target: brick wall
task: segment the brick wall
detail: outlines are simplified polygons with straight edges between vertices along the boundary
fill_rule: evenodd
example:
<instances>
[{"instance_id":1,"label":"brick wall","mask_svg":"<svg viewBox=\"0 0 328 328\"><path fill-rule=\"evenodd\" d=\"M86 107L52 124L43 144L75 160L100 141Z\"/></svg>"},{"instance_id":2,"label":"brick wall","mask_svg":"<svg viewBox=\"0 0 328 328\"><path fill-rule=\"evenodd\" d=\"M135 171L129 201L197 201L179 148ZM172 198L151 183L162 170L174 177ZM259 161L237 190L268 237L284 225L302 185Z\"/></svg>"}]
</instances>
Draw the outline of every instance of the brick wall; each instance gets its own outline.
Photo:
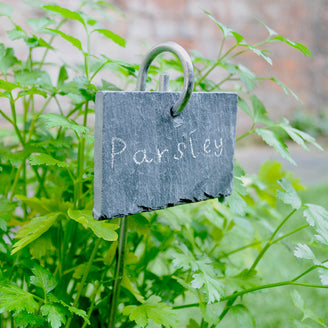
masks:
<instances>
[{"instance_id":1,"label":"brick wall","mask_svg":"<svg viewBox=\"0 0 328 328\"><path fill-rule=\"evenodd\" d=\"M96 37L93 41L94 46L112 57L140 62L140 55L145 54L148 48L145 44L152 45L167 40L177 41L188 50L195 49L212 59L216 57L220 40L222 36L216 25L203 13L203 9L209 11L219 20L245 35L247 41L251 43L259 40L265 36L266 30L255 20L258 18L277 31L293 40L301 42L308 46L313 53L313 58L305 57L294 49L276 44L269 47L274 53L272 57L274 63L272 68L255 55L246 55L242 62L257 74L265 76L276 76L295 91L304 102L304 106L314 111L327 108L328 96L328 62L327 58L328 48L328 0L322 0L274 0L146 0L113 0L112 3L122 10L126 17L110 12L114 21L106 26L127 39L127 47L123 49L110 43L104 45L104 39ZM292 97L288 97L278 88L270 83L265 83L260 90L260 96L274 114L288 116L291 110L300 106ZM39 13L27 7L18 0L4 0L3 2L15 7L14 16L22 20ZM72 47L65 42L58 41L56 47L64 47L66 60L68 58L73 62L79 60L75 55ZM71 8L75 8L79 0L55 0L58 4ZM66 30L74 35L83 33L78 24L69 24ZM2 27L0 31L0 38L6 39L7 24L2 17ZM22 46L18 53L27 50Z\"/></svg>"}]
</instances>

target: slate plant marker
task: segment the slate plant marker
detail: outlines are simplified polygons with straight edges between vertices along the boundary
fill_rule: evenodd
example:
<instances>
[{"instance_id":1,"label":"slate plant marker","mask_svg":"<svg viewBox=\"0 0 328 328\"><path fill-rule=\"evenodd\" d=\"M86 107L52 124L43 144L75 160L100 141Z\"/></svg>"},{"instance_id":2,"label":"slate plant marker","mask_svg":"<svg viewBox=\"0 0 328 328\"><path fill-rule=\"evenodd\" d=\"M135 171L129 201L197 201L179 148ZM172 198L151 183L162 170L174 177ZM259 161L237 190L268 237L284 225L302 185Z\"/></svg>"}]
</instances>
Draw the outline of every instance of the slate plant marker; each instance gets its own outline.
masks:
<instances>
[{"instance_id":1,"label":"slate plant marker","mask_svg":"<svg viewBox=\"0 0 328 328\"><path fill-rule=\"evenodd\" d=\"M98 92L96 98L95 148L95 203L93 213L96 220L121 217L119 243L116 253L116 265L110 304L109 327L114 328L121 280L124 274L124 260L127 226L127 215L163 208L176 205L229 195L232 191L233 167L233 158L235 142L235 131L238 94L230 93L193 93L194 77L191 59L182 47L172 42L166 42L151 49L140 66L137 84L138 92L116 92L106 91ZM184 84L182 93L162 92L144 92L148 69L152 60L162 51L170 51L178 57L182 65L184 73ZM167 76L160 80L163 90L168 84Z\"/></svg>"},{"instance_id":2,"label":"slate plant marker","mask_svg":"<svg viewBox=\"0 0 328 328\"><path fill-rule=\"evenodd\" d=\"M181 47L169 41L152 49L140 70L138 80L138 90L144 90L147 72L151 61L159 53L167 50L177 54L183 66L185 74L184 89L181 96L178 92L130 92L102 91L97 93L96 100L95 152L95 196L94 217L98 220L125 216L187 203L226 196L232 192L233 162L237 105L237 93L192 93L193 85L193 72L190 57Z\"/></svg>"}]
</instances>

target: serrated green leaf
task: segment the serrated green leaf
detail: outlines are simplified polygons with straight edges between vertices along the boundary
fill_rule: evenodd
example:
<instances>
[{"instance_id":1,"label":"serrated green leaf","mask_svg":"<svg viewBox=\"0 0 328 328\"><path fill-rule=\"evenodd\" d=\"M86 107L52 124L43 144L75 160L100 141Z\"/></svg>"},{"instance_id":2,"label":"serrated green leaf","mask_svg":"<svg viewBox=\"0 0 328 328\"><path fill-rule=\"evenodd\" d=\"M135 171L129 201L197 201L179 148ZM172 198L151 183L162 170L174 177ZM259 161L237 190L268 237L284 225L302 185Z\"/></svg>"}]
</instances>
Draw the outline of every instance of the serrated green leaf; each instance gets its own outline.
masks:
<instances>
[{"instance_id":1,"label":"serrated green leaf","mask_svg":"<svg viewBox=\"0 0 328 328\"><path fill-rule=\"evenodd\" d=\"M95 221L92 215L92 211L84 210L74 210L68 209L68 216L72 219L82 224L86 229L90 228L94 233L98 237L108 241L113 241L117 240L118 236L115 231L120 227L116 224L111 223L104 221Z\"/></svg>"},{"instance_id":2,"label":"serrated green leaf","mask_svg":"<svg viewBox=\"0 0 328 328\"><path fill-rule=\"evenodd\" d=\"M256 95L252 95L250 98L252 104L253 110L253 118L254 122L262 122L263 124L263 119L267 118L267 111L264 105L263 104Z\"/></svg>"},{"instance_id":3,"label":"serrated green leaf","mask_svg":"<svg viewBox=\"0 0 328 328\"><path fill-rule=\"evenodd\" d=\"M186 271L186 270L190 269L194 272L198 270L199 268L193 255L189 250L186 245L182 244L180 245L179 246L179 252L173 252L172 255L173 261L173 265L177 268L181 268L181 269Z\"/></svg>"},{"instance_id":4,"label":"serrated green leaf","mask_svg":"<svg viewBox=\"0 0 328 328\"><path fill-rule=\"evenodd\" d=\"M5 233L7 230L7 223L5 219L4 221L4 219L0 217L0 230L4 231Z\"/></svg>"},{"instance_id":5,"label":"serrated green leaf","mask_svg":"<svg viewBox=\"0 0 328 328\"><path fill-rule=\"evenodd\" d=\"M226 202L228 205L231 211L236 214L242 216L246 214L248 208L247 204L240 194L235 190L233 190L232 194L228 197L226 198Z\"/></svg>"},{"instance_id":6,"label":"serrated green leaf","mask_svg":"<svg viewBox=\"0 0 328 328\"><path fill-rule=\"evenodd\" d=\"M73 20L79 21L84 27L86 26L83 17L76 11L72 11L66 8L62 7L58 5L45 5L44 4L43 9L56 13L57 13L68 19Z\"/></svg>"},{"instance_id":7,"label":"serrated green leaf","mask_svg":"<svg viewBox=\"0 0 328 328\"><path fill-rule=\"evenodd\" d=\"M56 279L55 278L49 271L44 268L40 266L37 266L31 269L34 275L30 277L30 283L34 285L43 289L45 293L46 294L53 290L57 285Z\"/></svg>"},{"instance_id":8,"label":"serrated green leaf","mask_svg":"<svg viewBox=\"0 0 328 328\"><path fill-rule=\"evenodd\" d=\"M294 251L294 255L298 258L311 260L315 260L316 258L314 254L308 245L304 244L298 243L296 248Z\"/></svg>"},{"instance_id":9,"label":"serrated green leaf","mask_svg":"<svg viewBox=\"0 0 328 328\"><path fill-rule=\"evenodd\" d=\"M327 262L322 264L322 266L325 268L321 268L317 271L319 272L319 277L322 285L324 286L328 286L328 263Z\"/></svg>"},{"instance_id":10,"label":"serrated green leaf","mask_svg":"<svg viewBox=\"0 0 328 328\"><path fill-rule=\"evenodd\" d=\"M312 54L310 50L304 45L300 43L292 41L281 35L278 35L272 38L272 40L275 40L280 41L287 44L288 45L298 50L304 54L306 56L311 56L312 58Z\"/></svg>"},{"instance_id":11,"label":"serrated green leaf","mask_svg":"<svg viewBox=\"0 0 328 328\"><path fill-rule=\"evenodd\" d=\"M58 217L61 213L50 213L46 215L42 216L36 217L20 228L15 237L20 240L16 241L14 245L11 253L13 254L17 252L28 245L35 240L44 233L49 230L50 227L57 221Z\"/></svg>"},{"instance_id":12,"label":"serrated green leaf","mask_svg":"<svg viewBox=\"0 0 328 328\"><path fill-rule=\"evenodd\" d=\"M274 36L278 34L278 33L272 29L267 25L263 22L261 20L257 19L258 22L264 26L269 33L270 38L272 36Z\"/></svg>"},{"instance_id":13,"label":"serrated green leaf","mask_svg":"<svg viewBox=\"0 0 328 328\"><path fill-rule=\"evenodd\" d=\"M76 38L61 31L57 29L46 28L46 30L47 30L53 33L57 34L70 43L75 47L81 51L83 51L81 41Z\"/></svg>"},{"instance_id":14,"label":"serrated green leaf","mask_svg":"<svg viewBox=\"0 0 328 328\"><path fill-rule=\"evenodd\" d=\"M316 144L315 138L304 132L291 126L288 120L287 119L283 119L283 120L279 125L289 136L291 139L299 145L306 150L309 150L305 142L308 142L315 146L318 149L323 151L323 149L317 142Z\"/></svg>"},{"instance_id":15,"label":"serrated green leaf","mask_svg":"<svg viewBox=\"0 0 328 328\"><path fill-rule=\"evenodd\" d=\"M2 80L0 80L0 89L2 89L6 91L10 92L16 88L18 88L18 85L15 83Z\"/></svg>"},{"instance_id":16,"label":"serrated green leaf","mask_svg":"<svg viewBox=\"0 0 328 328\"><path fill-rule=\"evenodd\" d=\"M12 285L6 286L0 286L0 313L7 311L17 311L15 312L25 311L29 313L34 313L38 308L38 303L34 300L34 295L16 286Z\"/></svg>"},{"instance_id":17,"label":"serrated green leaf","mask_svg":"<svg viewBox=\"0 0 328 328\"><path fill-rule=\"evenodd\" d=\"M16 325L19 327L44 327L46 324L45 320L39 315L32 314L25 311L20 311L22 312L15 312L13 315L14 320Z\"/></svg>"},{"instance_id":18,"label":"serrated green leaf","mask_svg":"<svg viewBox=\"0 0 328 328\"><path fill-rule=\"evenodd\" d=\"M291 294L291 297L294 304L303 314L302 322L303 321L308 318L310 319L317 323L321 326L327 328L322 319L317 316L311 309L306 306L304 301L300 293L295 290L293 290Z\"/></svg>"},{"instance_id":19,"label":"serrated green leaf","mask_svg":"<svg viewBox=\"0 0 328 328\"><path fill-rule=\"evenodd\" d=\"M10 30L7 31L8 37L9 35L10 40L14 41L17 40L22 39L26 40L27 39L27 35L26 33L20 26L16 25L16 27L14 29Z\"/></svg>"},{"instance_id":20,"label":"serrated green leaf","mask_svg":"<svg viewBox=\"0 0 328 328\"><path fill-rule=\"evenodd\" d=\"M166 327L178 327L178 322L176 314L171 307L161 302L161 297L153 295L139 306L135 305L130 305L126 306L123 310L123 315L128 315L130 320L135 321L138 325L142 327L146 327L149 319L156 323L162 325Z\"/></svg>"},{"instance_id":21,"label":"serrated green leaf","mask_svg":"<svg viewBox=\"0 0 328 328\"><path fill-rule=\"evenodd\" d=\"M89 325L90 323L90 322L86 312L83 310L67 304L62 300L60 300L55 296L53 294L49 294L48 296L48 300L53 303L57 303L60 304L66 308L71 314L75 314L79 316L85 320Z\"/></svg>"},{"instance_id":22,"label":"serrated green leaf","mask_svg":"<svg viewBox=\"0 0 328 328\"><path fill-rule=\"evenodd\" d=\"M54 250L56 249L52 243L51 238L47 233L45 233L37 239L30 244L29 249L32 256L36 259L41 260L48 256L48 254Z\"/></svg>"},{"instance_id":23,"label":"serrated green leaf","mask_svg":"<svg viewBox=\"0 0 328 328\"><path fill-rule=\"evenodd\" d=\"M11 17L13 9L13 8L8 5L4 4L5 3L0 3L0 16L4 16Z\"/></svg>"},{"instance_id":24,"label":"serrated green leaf","mask_svg":"<svg viewBox=\"0 0 328 328\"><path fill-rule=\"evenodd\" d=\"M25 21L34 31L35 33L39 33L44 31L47 26L54 23L54 21L47 17L39 17L37 18L30 18Z\"/></svg>"},{"instance_id":25,"label":"serrated green leaf","mask_svg":"<svg viewBox=\"0 0 328 328\"><path fill-rule=\"evenodd\" d=\"M249 106L247 102L243 99L239 97L238 100L238 106L248 115L252 118L253 118L253 114L250 107Z\"/></svg>"},{"instance_id":26,"label":"serrated green leaf","mask_svg":"<svg viewBox=\"0 0 328 328\"><path fill-rule=\"evenodd\" d=\"M243 39L244 39L242 35L236 32L227 26L216 20L209 12L205 11L204 12L221 30L225 38L230 37L230 36L234 37L238 45Z\"/></svg>"},{"instance_id":27,"label":"serrated green leaf","mask_svg":"<svg viewBox=\"0 0 328 328\"><path fill-rule=\"evenodd\" d=\"M55 159L51 156L47 154L43 153L39 154L34 154L30 155L28 159L29 159L30 165L41 165L52 166L65 167L69 167L69 163L63 162Z\"/></svg>"},{"instance_id":28,"label":"serrated green leaf","mask_svg":"<svg viewBox=\"0 0 328 328\"><path fill-rule=\"evenodd\" d=\"M260 136L261 136L264 141L269 145L273 147L282 157L283 158L287 160L292 164L296 166L296 163L292 158L290 154L287 149L287 145L281 140L281 138L272 131L264 128L258 128L260 129L256 129L256 133Z\"/></svg>"},{"instance_id":29,"label":"serrated green leaf","mask_svg":"<svg viewBox=\"0 0 328 328\"><path fill-rule=\"evenodd\" d=\"M253 53L262 58L268 63L271 65L272 65L272 59L268 56L266 54L267 51L263 50L261 50L253 46L252 46L245 42L244 41L241 45L246 47L253 52Z\"/></svg>"},{"instance_id":30,"label":"serrated green leaf","mask_svg":"<svg viewBox=\"0 0 328 328\"><path fill-rule=\"evenodd\" d=\"M65 325L66 321L65 312L59 306L52 304L45 304L41 306L40 310L42 315L47 318L47 320L50 324L52 328L60 328L64 323Z\"/></svg>"},{"instance_id":31,"label":"serrated green leaf","mask_svg":"<svg viewBox=\"0 0 328 328\"><path fill-rule=\"evenodd\" d=\"M57 88L59 88L64 85L65 81L68 79L68 75L65 65L63 65L62 67L61 65L59 72L57 82Z\"/></svg>"},{"instance_id":32,"label":"serrated green leaf","mask_svg":"<svg viewBox=\"0 0 328 328\"><path fill-rule=\"evenodd\" d=\"M24 96L33 95L39 95L45 98L47 97L47 93L45 91L41 90L36 87L32 87L32 88L25 90L19 92L16 99L18 99Z\"/></svg>"},{"instance_id":33,"label":"serrated green leaf","mask_svg":"<svg viewBox=\"0 0 328 328\"><path fill-rule=\"evenodd\" d=\"M9 200L3 197L1 197L0 200L0 208L1 218L7 221L8 221L12 218L14 210L16 209L17 203Z\"/></svg>"},{"instance_id":34,"label":"serrated green leaf","mask_svg":"<svg viewBox=\"0 0 328 328\"><path fill-rule=\"evenodd\" d=\"M288 180L292 185L295 190L304 190L304 186L300 185L300 179L294 177L294 174L286 171L282 169L282 164L277 161L267 161L261 165L258 175L259 180L263 185L259 187L257 191L260 198L266 201L270 206L275 207L277 198L277 191L281 188L278 183L279 180L284 179Z\"/></svg>"},{"instance_id":35,"label":"serrated green leaf","mask_svg":"<svg viewBox=\"0 0 328 328\"><path fill-rule=\"evenodd\" d=\"M22 70L15 71L14 77L16 83L26 85L30 85L37 84L43 73L42 72L38 70L30 71L26 69Z\"/></svg>"},{"instance_id":36,"label":"serrated green leaf","mask_svg":"<svg viewBox=\"0 0 328 328\"><path fill-rule=\"evenodd\" d=\"M13 315L14 321L18 328L19 327L44 327L47 325L45 320L41 315L37 315L28 313L26 311L22 311L20 312L15 312Z\"/></svg>"},{"instance_id":37,"label":"serrated green leaf","mask_svg":"<svg viewBox=\"0 0 328 328\"><path fill-rule=\"evenodd\" d=\"M269 80L271 80L277 84L282 88L286 95L287 95L291 94L296 100L302 104L303 104L302 100L288 87L277 78L274 77Z\"/></svg>"},{"instance_id":38,"label":"serrated green leaf","mask_svg":"<svg viewBox=\"0 0 328 328\"><path fill-rule=\"evenodd\" d=\"M23 195L15 195L15 197L19 200L20 200L25 204L30 207L31 210L34 211L39 214L46 214L53 211L53 210L58 209L58 201L55 199L49 199L41 197L42 198L32 197L27 197Z\"/></svg>"},{"instance_id":39,"label":"serrated green leaf","mask_svg":"<svg viewBox=\"0 0 328 328\"><path fill-rule=\"evenodd\" d=\"M131 281L127 276L122 277L121 286L131 292L136 299L141 303L144 303L144 297L143 297L138 289Z\"/></svg>"},{"instance_id":40,"label":"serrated green leaf","mask_svg":"<svg viewBox=\"0 0 328 328\"><path fill-rule=\"evenodd\" d=\"M193 275L193 279L191 282L191 286L196 289L201 289L202 287L207 296L208 302L208 304L212 303L216 301L220 301L221 298L223 293L224 285L220 280L213 278L205 272L201 272Z\"/></svg>"},{"instance_id":41,"label":"serrated green leaf","mask_svg":"<svg viewBox=\"0 0 328 328\"><path fill-rule=\"evenodd\" d=\"M125 47L126 45L126 40L120 36L107 29L96 29L92 32L97 32L103 35L107 38L110 39L117 44L122 47Z\"/></svg>"},{"instance_id":42,"label":"serrated green leaf","mask_svg":"<svg viewBox=\"0 0 328 328\"><path fill-rule=\"evenodd\" d=\"M283 190L278 190L277 193L277 197L285 203L291 205L293 209L298 209L302 206L302 202L296 191L292 185L289 181L285 179L282 179L277 181L279 185Z\"/></svg>"},{"instance_id":43,"label":"serrated green leaf","mask_svg":"<svg viewBox=\"0 0 328 328\"><path fill-rule=\"evenodd\" d=\"M255 321L248 309L243 305L242 304L239 304L232 306L230 310L231 312L231 316L236 322L238 327L249 328L254 328L255 326Z\"/></svg>"},{"instance_id":44,"label":"serrated green leaf","mask_svg":"<svg viewBox=\"0 0 328 328\"><path fill-rule=\"evenodd\" d=\"M70 120L65 117L58 114L52 113L46 113L48 114L44 114L40 115L40 119L45 126L47 128L60 127L66 129L70 129L72 130L80 136L86 133L86 132L90 130L86 127L78 124L72 120Z\"/></svg>"},{"instance_id":45,"label":"serrated green leaf","mask_svg":"<svg viewBox=\"0 0 328 328\"><path fill-rule=\"evenodd\" d=\"M311 204L305 204L306 208L304 211L304 215L306 218L308 223L315 229L318 234L318 235L315 236L318 241L326 245L328 245L328 211L324 208L322 206Z\"/></svg>"},{"instance_id":46,"label":"serrated green leaf","mask_svg":"<svg viewBox=\"0 0 328 328\"><path fill-rule=\"evenodd\" d=\"M4 44L0 43L0 70L6 77L8 69L17 63L17 59L14 55L14 50L11 48L5 48Z\"/></svg>"}]
</instances>

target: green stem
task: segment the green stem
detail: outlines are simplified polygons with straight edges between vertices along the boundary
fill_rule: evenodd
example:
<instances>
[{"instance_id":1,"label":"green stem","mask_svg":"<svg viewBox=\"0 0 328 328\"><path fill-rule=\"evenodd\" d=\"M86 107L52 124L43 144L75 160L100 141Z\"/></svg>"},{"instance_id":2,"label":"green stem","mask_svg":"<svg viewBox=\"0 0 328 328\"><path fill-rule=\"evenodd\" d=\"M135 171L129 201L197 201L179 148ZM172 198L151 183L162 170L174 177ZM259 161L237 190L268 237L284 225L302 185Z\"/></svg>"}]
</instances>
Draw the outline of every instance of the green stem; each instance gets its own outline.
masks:
<instances>
[{"instance_id":1,"label":"green stem","mask_svg":"<svg viewBox=\"0 0 328 328\"><path fill-rule=\"evenodd\" d=\"M101 71L103 67L107 65L107 64L111 62L112 61L108 60L102 64L93 74L90 79L90 84L91 82L97 74Z\"/></svg>"},{"instance_id":2,"label":"green stem","mask_svg":"<svg viewBox=\"0 0 328 328\"><path fill-rule=\"evenodd\" d=\"M12 187L10 196L10 200L11 202L15 194L16 186L17 188L17 182L18 184L20 174L23 168L23 161L17 170L14 181Z\"/></svg>"},{"instance_id":3,"label":"green stem","mask_svg":"<svg viewBox=\"0 0 328 328\"><path fill-rule=\"evenodd\" d=\"M268 289L285 286L298 286L312 288L318 288L327 289L328 287L328 286L326 286L315 284L299 283L292 281L283 281L281 282L267 284L255 287L238 292L232 294L225 297L222 297L219 302L227 301L254 292L261 290ZM171 307L176 310L179 309L183 309L193 307L199 307L201 303L192 303L190 304L176 306Z\"/></svg>"},{"instance_id":4,"label":"green stem","mask_svg":"<svg viewBox=\"0 0 328 328\"><path fill-rule=\"evenodd\" d=\"M100 238L96 240L93 250L88 261L79 286L73 305L73 307L77 307L78 305L79 299L83 290L85 283L91 268L94 258L99 247L102 241L102 239ZM65 327L66 328L68 328L70 325L72 318L70 317L67 321Z\"/></svg>"},{"instance_id":5,"label":"green stem","mask_svg":"<svg viewBox=\"0 0 328 328\"><path fill-rule=\"evenodd\" d=\"M261 259L262 259L266 252L273 243L272 242L274 238L281 228L288 220L297 210L295 209L293 210L292 210L278 226L272 234L268 241L256 258L253 263L249 271L250 272L254 270Z\"/></svg>"},{"instance_id":6,"label":"green stem","mask_svg":"<svg viewBox=\"0 0 328 328\"><path fill-rule=\"evenodd\" d=\"M225 61L231 60L231 59L240 55L247 52L248 51L250 51L249 48L244 49L246 50L242 50L224 59L227 60ZM270 42L271 41L272 43L272 40L268 39L265 40L255 44L251 47L256 48L257 48L265 44Z\"/></svg>"},{"instance_id":7,"label":"green stem","mask_svg":"<svg viewBox=\"0 0 328 328\"><path fill-rule=\"evenodd\" d=\"M291 280L294 282L295 282L301 278L314 270L318 268L322 268L326 270L328 269L328 268L322 265L317 264L312 266L302 273L294 278L294 279ZM324 262L323 260L321 264L328 262L328 260L325 260Z\"/></svg>"},{"instance_id":8,"label":"green stem","mask_svg":"<svg viewBox=\"0 0 328 328\"><path fill-rule=\"evenodd\" d=\"M219 87L225 82L229 80L230 80L230 79L233 75L234 74L229 74L227 77L218 83L212 88L209 90L212 91L218 88Z\"/></svg>"},{"instance_id":9,"label":"green stem","mask_svg":"<svg viewBox=\"0 0 328 328\"><path fill-rule=\"evenodd\" d=\"M0 109L0 113L10 124L14 125L14 122L1 110Z\"/></svg>"},{"instance_id":10,"label":"green stem","mask_svg":"<svg viewBox=\"0 0 328 328\"><path fill-rule=\"evenodd\" d=\"M248 136L249 135L250 135L256 132L255 128L254 130L254 125L256 124L253 124L250 130L244 134L237 138L236 137L236 141L238 141Z\"/></svg>"},{"instance_id":11,"label":"green stem","mask_svg":"<svg viewBox=\"0 0 328 328\"><path fill-rule=\"evenodd\" d=\"M38 113L33 116L33 121L32 119L31 125L29 131L28 137L28 141L30 141L34 131L35 125L39 117L43 112L46 108L53 97L54 96L49 96L48 98L43 105Z\"/></svg>"},{"instance_id":12,"label":"green stem","mask_svg":"<svg viewBox=\"0 0 328 328\"><path fill-rule=\"evenodd\" d=\"M254 271L257 265L261 259L262 259L266 252L273 243L273 240L281 228L296 211L296 209L295 209L289 213L285 218L278 226L272 234L268 241L262 250L258 255L252 265L248 271L248 273ZM224 309L221 313L219 317L219 323L224 318L231 308L235 301L239 295L236 293L234 298L229 299Z\"/></svg>"},{"instance_id":13,"label":"green stem","mask_svg":"<svg viewBox=\"0 0 328 328\"><path fill-rule=\"evenodd\" d=\"M288 233L287 233L284 235L280 237L275 239L272 243L273 244L274 244L287 237L308 227L309 227L309 224L308 224L301 226Z\"/></svg>"},{"instance_id":14,"label":"green stem","mask_svg":"<svg viewBox=\"0 0 328 328\"><path fill-rule=\"evenodd\" d=\"M77 183L76 190L77 193L76 198L76 204L77 208L82 205L80 204L81 200L81 196L83 192L83 181L82 181L84 169L84 165L85 153L84 155L85 149L85 138L81 137L79 141L78 149L78 153L77 157L78 161L77 174L77 178L76 185ZM83 126L87 126L88 106L88 102L86 102L85 107L83 123Z\"/></svg>"},{"instance_id":15,"label":"green stem","mask_svg":"<svg viewBox=\"0 0 328 328\"><path fill-rule=\"evenodd\" d=\"M214 69L219 65L220 61L218 61L214 63L205 73L195 84L195 87L194 88L199 85L200 85L200 84Z\"/></svg>"},{"instance_id":16,"label":"green stem","mask_svg":"<svg viewBox=\"0 0 328 328\"><path fill-rule=\"evenodd\" d=\"M232 52L233 50L239 46L239 44L236 44L228 50L220 59L221 63L225 58L227 61L227 58L226 58L228 54Z\"/></svg>"},{"instance_id":17,"label":"green stem","mask_svg":"<svg viewBox=\"0 0 328 328\"><path fill-rule=\"evenodd\" d=\"M105 276L106 272L106 270L103 270L103 272L99 281L97 281L93 292L90 297L91 301L91 303L89 307L87 315L88 319L90 319L92 313L96 302L96 297L100 287L102 286L102 282ZM88 323L89 322L85 321L84 322L81 328L83 328L87 327Z\"/></svg>"},{"instance_id":18,"label":"green stem","mask_svg":"<svg viewBox=\"0 0 328 328\"><path fill-rule=\"evenodd\" d=\"M219 54L218 55L218 59L221 57L223 49L226 39L226 37L224 36L220 46Z\"/></svg>"},{"instance_id":19,"label":"green stem","mask_svg":"<svg viewBox=\"0 0 328 328\"><path fill-rule=\"evenodd\" d=\"M228 252L224 254L224 258L225 257L231 256L230 255L246 249L251 247L256 246L268 241L269 239L265 240L264 240L251 243L233 250ZM285 234L278 238L273 241L272 240L272 245L294 234L295 233L300 231L310 226L307 224L302 226L301 226L288 233Z\"/></svg>"},{"instance_id":20,"label":"green stem","mask_svg":"<svg viewBox=\"0 0 328 328\"><path fill-rule=\"evenodd\" d=\"M19 129L17 125L17 122L16 109L14 100L11 94L10 99L10 105L12 113L12 118L13 126L15 130L17 136L22 146L23 148L25 144L25 143L23 139Z\"/></svg>"},{"instance_id":21,"label":"green stem","mask_svg":"<svg viewBox=\"0 0 328 328\"><path fill-rule=\"evenodd\" d=\"M232 298L228 300L225 306L225 307L221 313L219 317L218 323L219 321L220 323L229 311L233 305L236 300L238 296L236 294L235 297Z\"/></svg>"},{"instance_id":22,"label":"green stem","mask_svg":"<svg viewBox=\"0 0 328 328\"><path fill-rule=\"evenodd\" d=\"M111 297L110 307L109 320L108 328L115 328L115 320L116 316L119 297L120 286L121 280L123 276L124 270L124 260L126 240L127 226L127 218L122 216L121 221L120 233L119 244L117 249L116 258L117 256L116 262L115 277L114 275L113 289Z\"/></svg>"},{"instance_id":23,"label":"green stem","mask_svg":"<svg viewBox=\"0 0 328 328\"><path fill-rule=\"evenodd\" d=\"M49 50L49 48L46 48L46 49L40 62L39 69L40 71L42 67L43 66ZM63 18L65 19L62 19L59 23L55 28L55 29L59 29L67 20L67 18ZM48 43L50 45L51 45L53 41L56 36L57 35L53 35L53 37L52 35Z\"/></svg>"}]
</instances>

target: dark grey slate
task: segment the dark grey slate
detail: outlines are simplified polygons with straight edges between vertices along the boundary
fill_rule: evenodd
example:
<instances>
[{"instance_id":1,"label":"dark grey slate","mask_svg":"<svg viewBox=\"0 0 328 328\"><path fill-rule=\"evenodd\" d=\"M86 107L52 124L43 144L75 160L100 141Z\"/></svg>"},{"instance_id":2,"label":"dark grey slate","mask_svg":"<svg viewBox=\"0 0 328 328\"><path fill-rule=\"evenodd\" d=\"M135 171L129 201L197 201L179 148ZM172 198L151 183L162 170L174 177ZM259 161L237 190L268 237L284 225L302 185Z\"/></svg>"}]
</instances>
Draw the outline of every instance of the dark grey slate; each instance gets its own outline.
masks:
<instances>
[{"instance_id":1,"label":"dark grey slate","mask_svg":"<svg viewBox=\"0 0 328 328\"><path fill-rule=\"evenodd\" d=\"M179 97L179 93L167 92L127 92L103 91L97 93L96 101L95 148L95 173L94 188L95 194L94 215L95 219L109 219L191 202L199 201L228 195L232 192L233 162L237 105L238 96L234 93L193 93L185 109L176 117L171 117L170 108Z\"/></svg>"}]
</instances>

